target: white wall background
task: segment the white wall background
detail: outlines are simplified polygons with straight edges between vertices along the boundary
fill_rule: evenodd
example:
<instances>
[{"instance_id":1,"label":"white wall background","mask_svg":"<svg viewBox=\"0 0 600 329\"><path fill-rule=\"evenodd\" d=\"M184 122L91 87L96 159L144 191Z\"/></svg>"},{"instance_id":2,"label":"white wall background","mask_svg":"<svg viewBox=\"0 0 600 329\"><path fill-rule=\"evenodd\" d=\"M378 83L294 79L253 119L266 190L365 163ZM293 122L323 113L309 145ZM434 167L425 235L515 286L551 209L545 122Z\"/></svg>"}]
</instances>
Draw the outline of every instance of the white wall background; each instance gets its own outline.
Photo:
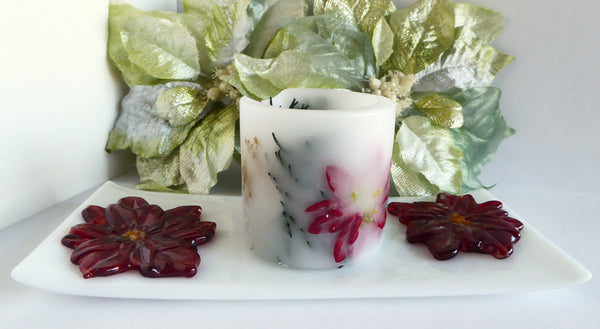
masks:
<instances>
[{"instance_id":1,"label":"white wall background","mask_svg":"<svg viewBox=\"0 0 600 329\"><path fill-rule=\"evenodd\" d=\"M4 1L0 18L0 91L3 126L0 130L0 148L2 155L0 166L0 227L10 224L102 182L132 167L132 158L123 154L107 154L104 150L106 137L117 115L118 104L125 91L117 74L111 70L106 54L106 27L108 0L32 0L28 1ZM494 84L503 90L502 108L508 124L517 130L517 135L508 139L501 145L496 157L486 168L482 176L484 183L526 188L531 187L598 194L600 151L600 116L598 91L600 75L600 3L596 0L464 0L505 14L505 30L495 43L497 49L515 56L517 60L501 71ZM143 9L176 9L176 0L128 0L132 4ZM414 1L395 0L401 6Z\"/></svg>"},{"instance_id":2,"label":"white wall background","mask_svg":"<svg viewBox=\"0 0 600 329\"><path fill-rule=\"evenodd\" d=\"M598 187L600 183L600 115L598 98L600 83L600 2L593 0L562 1L558 0L539 0L503 1L468 0L468 2L481 5L503 13L505 17L505 29L495 44L498 49L515 56L516 60L501 71L494 84L503 90L501 106L506 119L511 126L517 130L517 134L502 143L495 159L486 168L482 177L487 184L534 186L547 189L598 194Z\"/></svg>"},{"instance_id":3,"label":"white wall background","mask_svg":"<svg viewBox=\"0 0 600 329\"><path fill-rule=\"evenodd\" d=\"M0 228L24 218L96 185L130 168L133 164L131 156L124 152L108 154L104 150L106 139L118 112L118 104L125 91L118 74L111 69L106 53L108 0L56 0L50 1L32 0L28 1L3 1L0 16L0 110L2 121L0 132ZM129 3L145 9L176 9L176 1L154 0L134 0Z\"/></svg>"}]
</instances>

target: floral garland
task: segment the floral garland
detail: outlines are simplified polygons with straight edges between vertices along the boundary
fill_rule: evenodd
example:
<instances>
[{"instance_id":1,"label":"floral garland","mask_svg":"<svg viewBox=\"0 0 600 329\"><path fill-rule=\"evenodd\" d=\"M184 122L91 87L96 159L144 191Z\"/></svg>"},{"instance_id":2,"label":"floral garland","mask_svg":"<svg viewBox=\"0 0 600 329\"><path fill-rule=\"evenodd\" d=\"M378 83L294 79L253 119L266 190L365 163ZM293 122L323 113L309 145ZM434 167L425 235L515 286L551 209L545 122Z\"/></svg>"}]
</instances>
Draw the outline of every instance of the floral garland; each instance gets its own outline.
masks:
<instances>
[{"instance_id":1,"label":"floral garland","mask_svg":"<svg viewBox=\"0 0 600 329\"><path fill-rule=\"evenodd\" d=\"M471 4L451 3L447 0L420 0L405 8L396 8L392 0L315 0L310 11L306 0L181 0L184 12L178 13L139 10L127 4L110 3L108 53L130 89L122 104L122 110L108 138L107 151L129 149L137 156L136 165L141 181L137 188L205 194L217 183L217 174L228 168L233 158L239 161L238 102L242 94L257 99L266 99L287 88L342 88L385 96L397 101L396 133L391 173L398 195L434 195L440 192L459 193L484 187L477 177L485 164L491 160L500 142L515 132L506 123L499 109L500 90L489 86L500 69L515 58L496 51L490 44L502 30L502 15Z\"/></svg>"}]
</instances>

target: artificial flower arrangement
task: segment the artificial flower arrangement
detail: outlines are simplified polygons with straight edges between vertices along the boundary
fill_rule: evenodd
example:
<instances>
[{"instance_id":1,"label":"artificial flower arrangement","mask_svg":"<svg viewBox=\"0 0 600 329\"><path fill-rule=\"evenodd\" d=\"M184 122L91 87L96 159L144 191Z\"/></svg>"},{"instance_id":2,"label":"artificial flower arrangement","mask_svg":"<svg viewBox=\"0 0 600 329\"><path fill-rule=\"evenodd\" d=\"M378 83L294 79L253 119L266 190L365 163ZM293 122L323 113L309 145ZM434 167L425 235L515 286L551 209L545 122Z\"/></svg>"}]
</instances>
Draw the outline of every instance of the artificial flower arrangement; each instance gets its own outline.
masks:
<instances>
[{"instance_id":1,"label":"artificial flower arrangement","mask_svg":"<svg viewBox=\"0 0 600 329\"><path fill-rule=\"evenodd\" d=\"M207 194L217 182L217 174L229 167L233 159L239 160L238 100L243 95L257 99L267 99L287 88L341 88L385 96L397 102L396 127L391 173L396 190L400 196L433 195L443 192L457 194L484 187L477 177L485 164L491 160L500 142L515 132L506 123L499 109L500 90L489 86L500 69L515 58L495 50L490 44L502 30L502 15L471 4L451 3L447 0L420 0L405 8L397 8L391 0L315 0L311 11L306 0L182 0L183 13L142 11L123 3L110 3L108 53L130 89L123 101L121 112L108 138L106 150L130 149L137 157L136 165L141 181L137 187L143 189Z\"/></svg>"}]
</instances>

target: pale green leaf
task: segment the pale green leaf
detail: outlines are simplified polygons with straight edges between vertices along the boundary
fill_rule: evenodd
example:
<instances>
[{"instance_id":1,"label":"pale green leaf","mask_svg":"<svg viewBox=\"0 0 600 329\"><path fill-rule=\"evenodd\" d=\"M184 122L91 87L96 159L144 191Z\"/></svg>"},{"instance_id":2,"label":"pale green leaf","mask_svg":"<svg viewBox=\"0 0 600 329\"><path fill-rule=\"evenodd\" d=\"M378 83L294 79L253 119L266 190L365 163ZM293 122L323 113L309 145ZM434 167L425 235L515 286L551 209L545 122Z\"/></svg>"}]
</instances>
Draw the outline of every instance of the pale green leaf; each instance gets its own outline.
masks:
<instances>
[{"instance_id":1,"label":"pale green leaf","mask_svg":"<svg viewBox=\"0 0 600 329\"><path fill-rule=\"evenodd\" d=\"M357 23L360 30L366 32L371 33L380 19L396 10L395 6L392 0L314 0L313 11L316 16L325 13L330 12L350 18L354 19Z\"/></svg>"},{"instance_id":2,"label":"pale green leaf","mask_svg":"<svg viewBox=\"0 0 600 329\"><path fill-rule=\"evenodd\" d=\"M321 55L332 52L341 54L350 61L351 68L345 68L345 70L351 70L356 79L362 79L366 76L371 76L375 69L375 61L370 36L358 29L355 21L328 13L321 15L297 19L284 26L276 35L266 51L265 59L275 57L281 52L287 50L294 50L309 54ZM345 60L337 64L342 67L346 66ZM288 35L281 39L280 35ZM282 40L286 42L278 44Z\"/></svg>"},{"instance_id":3,"label":"pale green leaf","mask_svg":"<svg viewBox=\"0 0 600 329\"><path fill-rule=\"evenodd\" d=\"M463 117L461 104L449 98L436 94L431 94L418 99L414 104L414 108L425 114L432 122L439 126L446 128L460 128L463 124Z\"/></svg>"},{"instance_id":4,"label":"pale green leaf","mask_svg":"<svg viewBox=\"0 0 600 329\"><path fill-rule=\"evenodd\" d=\"M164 17L184 26L195 40L195 44L198 52L199 63L201 72L200 74L203 79L210 79L214 69L214 64L209 56L207 48L206 49L204 30L208 23L194 15L179 13L177 14L165 12L150 12L157 17Z\"/></svg>"},{"instance_id":5,"label":"pale green leaf","mask_svg":"<svg viewBox=\"0 0 600 329\"><path fill-rule=\"evenodd\" d=\"M455 27L463 27L472 30L478 38L482 40L486 44L491 43L501 32L503 28L503 18L502 14L492 11L488 9L471 4L465 3L457 3L453 5L455 10Z\"/></svg>"},{"instance_id":6,"label":"pale green leaf","mask_svg":"<svg viewBox=\"0 0 600 329\"><path fill-rule=\"evenodd\" d=\"M239 0L232 2L220 3L211 7L210 24L207 25L204 31L207 50L210 57L217 66L226 64L230 62L235 54L240 53L248 44L247 34L251 25L250 17L248 16L247 9L250 0Z\"/></svg>"},{"instance_id":7,"label":"pale green leaf","mask_svg":"<svg viewBox=\"0 0 600 329\"><path fill-rule=\"evenodd\" d=\"M108 50L109 56L121 72L124 79L128 85L145 84L157 84L172 80L194 80L201 74L201 51L197 46L197 40L198 34L193 31L202 28L191 20L183 19L179 16L184 14L153 12L144 12L126 4L111 4L109 8L109 27Z\"/></svg>"},{"instance_id":8,"label":"pale green leaf","mask_svg":"<svg viewBox=\"0 0 600 329\"><path fill-rule=\"evenodd\" d=\"M249 42L248 46L243 52L249 56L258 58L262 57L267 46L277 31L287 23L296 18L304 17L308 9L308 3L304 0L256 0L251 2L248 8L248 13L253 23L251 30L252 32L249 38Z\"/></svg>"},{"instance_id":9,"label":"pale green leaf","mask_svg":"<svg viewBox=\"0 0 600 329\"><path fill-rule=\"evenodd\" d=\"M479 39L473 31L465 27L461 27L457 29L457 39L451 48L445 53L432 65L417 74L417 82L413 88L414 92L427 91L442 92L451 90L454 88L463 89L467 89L475 87L487 86L491 84L499 70L515 59L508 55L497 52L494 48L488 45L481 39Z\"/></svg>"},{"instance_id":10,"label":"pale green leaf","mask_svg":"<svg viewBox=\"0 0 600 329\"><path fill-rule=\"evenodd\" d=\"M500 89L488 87L489 88L475 88L447 96L463 105L464 125L457 129L451 129L452 136L457 147L461 149L464 156L460 163L463 169L463 189L470 190L484 187L477 178L485 164L492 159L501 141L515 133L514 129L509 127L499 109L499 102L501 94Z\"/></svg>"},{"instance_id":11,"label":"pale green leaf","mask_svg":"<svg viewBox=\"0 0 600 329\"><path fill-rule=\"evenodd\" d=\"M433 125L429 119L419 116L410 116L402 121L397 137L397 141L400 152L401 158L409 169L423 175L429 183L436 186L442 191L453 193L460 193L462 180L461 173L461 160L463 157L461 150L455 145L450 132L448 129Z\"/></svg>"},{"instance_id":12,"label":"pale green leaf","mask_svg":"<svg viewBox=\"0 0 600 329\"><path fill-rule=\"evenodd\" d=\"M280 77L274 77L279 73L276 66L272 71L271 68L276 59L257 59L241 54L239 54L234 57L234 61L239 78L242 85L242 90L247 91L246 96L254 96L259 99L266 99L279 93L284 87L278 87L271 82L271 80L275 80ZM294 77L292 76L285 76L286 70L284 69L283 81L273 81L283 86L287 85L291 87L294 84L287 79ZM281 61L285 61L284 57Z\"/></svg>"},{"instance_id":13,"label":"pale green leaf","mask_svg":"<svg viewBox=\"0 0 600 329\"><path fill-rule=\"evenodd\" d=\"M224 108L211 112L201 121L199 125L192 130L189 137L180 147L180 153L179 157L181 174L186 183L190 193L203 194L208 194L211 187L217 183L217 174L229 167L233 156L235 141L236 122L239 116L239 113L234 103Z\"/></svg>"},{"instance_id":14,"label":"pale green leaf","mask_svg":"<svg viewBox=\"0 0 600 329\"><path fill-rule=\"evenodd\" d=\"M106 147L107 150L121 150L129 148L138 156L145 158L168 155L187 138L188 133L195 123L194 119L188 123L172 127L165 118L164 112L159 114L155 106L157 100L161 94L170 89L177 87L193 88L201 90L201 85L185 82L172 82L164 85L148 86L133 86L122 101L120 114L114 126L109 135ZM172 117L186 117L175 113Z\"/></svg>"},{"instance_id":15,"label":"pale green leaf","mask_svg":"<svg viewBox=\"0 0 600 329\"><path fill-rule=\"evenodd\" d=\"M237 70L234 65L229 65L230 69L228 70L228 74L221 77L221 79L229 84L238 90L242 95L250 97L256 99L258 99L258 97L254 95L249 91L248 91L242 83L240 76L237 71Z\"/></svg>"},{"instance_id":16,"label":"pale green leaf","mask_svg":"<svg viewBox=\"0 0 600 329\"><path fill-rule=\"evenodd\" d=\"M391 55L393 53L393 49L394 35L386 20L382 17L376 24L373 30L372 42L377 66L381 66Z\"/></svg>"},{"instance_id":17,"label":"pale green leaf","mask_svg":"<svg viewBox=\"0 0 600 329\"><path fill-rule=\"evenodd\" d=\"M144 158L138 157L136 163L136 168L140 178L140 183L135 187L139 189L167 191L178 191L185 190L184 186L185 182L181 176L179 168L179 153L177 149L168 156L160 157Z\"/></svg>"},{"instance_id":18,"label":"pale green leaf","mask_svg":"<svg viewBox=\"0 0 600 329\"><path fill-rule=\"evenodd\" d=\"M326 14L320 16L297 19L283 27L275 36L265 52L265 59L258 59L241 54L235 55L235 65L241 81L245 89L260 98L266 98L276 95L281 89L306 87L321 88L347 88L360 89L365 76L374 74L374 61L373 52L370 41L365 33L359 31L352 22L338 20L332 16Z\"/></svg>"},{"instance_id":19,"label":"pale green leaf","mask_svg":"<svg viewBox=\"0 0 600 329\"><path fill-rule=\"evenodd\" d=\"M193 121L197 120L200 114L205 108L207 101L205 92L196 88L183 86L179 86L166 90L160 94L155 103L155 111L158 116L168 122L170 126L175 127L185 125Z\"/></svg>"},{"instance_id":20,"label":"pale green leaf","mask_svg":"<svg viewBox=\"0 0 600 329\"><path fill-rule=\"evenodd\" d=\"M397 10L390 15L389 24L395 36L394 41L394 52L383 66L384 70L399 70L406 74L416 74L437 60L439 56L451 46L455 37L455 24L453 8L448 0L420 0L406 8Z\"/></svg>"},{"instance_id":21,"label":"pale green leaf","mask_svg":"<svg viewBox=\"0 0 600 329\"><path fill-rule=\"evenodd\" d=\"M408 167L402 158L398 141L398 133L394 143L392 158L391 174L396 190L400 196L422 196L435 195L440 192L439 188L432 184L421 174Z\"/></svg>"},{"instance_id":22,"label":"pale green leaf","mask_svg":"<svg viewBox=\"0 0 600 329\"><path fill-rule=\"evenodd\" d=\"M212 9L216 6L224 2L221 0L181 0L181 4L183 9L185 13L188 13L197 17L206 25L210 24L213 18Z\"/></svg>"}]
</instances>

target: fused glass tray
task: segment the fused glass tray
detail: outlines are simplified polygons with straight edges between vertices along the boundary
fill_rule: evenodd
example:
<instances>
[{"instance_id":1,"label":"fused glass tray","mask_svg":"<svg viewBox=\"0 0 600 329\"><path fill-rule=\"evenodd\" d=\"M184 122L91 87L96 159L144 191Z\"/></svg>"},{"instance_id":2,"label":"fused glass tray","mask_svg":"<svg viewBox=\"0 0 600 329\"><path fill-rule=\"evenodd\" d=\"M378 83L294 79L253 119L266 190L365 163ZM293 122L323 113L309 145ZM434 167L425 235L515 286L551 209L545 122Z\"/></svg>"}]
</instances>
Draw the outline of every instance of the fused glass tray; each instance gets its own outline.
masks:
<instances>
[{"instance_id":1,"label":"fused glass tray","mask_svg":"<svg viewBox=\"0 0 600 329\"><path fill-rule=\"evenodd\" d=\"M212 195L206 196L160 193L135 190L122 187L112 182L107 182L79 207L12 271L12 277L19 282L37 288L63 294L123 298L221 300L380 298L495 294L560 288L584 282L591 278L591 273L575 260L547 239L505 205L510 214L524 222L525 228L512 256L499 261L488 255L462 253L447 262L433 259L424 245L406 243L405 228L392 216L388 216L382 248L374 257L363 263L332 270L295 270L265 261L253 255L246 242L241 197ZM139 196L164 208L195 204L203 208L203 218L217 223L216 239L198 249L202 260L197 273L193 278L164 278L154 279L142 277L134 270L114 276L83 279L77 267L69 261L71 250L61 245L60 241L73 225L83 222L80 212L90 204L105 206L116 202L119 198L132 195ZM479 203L496 198L485 189L471 193ZM391 198L390 201L410 202L427 198Z\"/></svg>"}]
</instances>

